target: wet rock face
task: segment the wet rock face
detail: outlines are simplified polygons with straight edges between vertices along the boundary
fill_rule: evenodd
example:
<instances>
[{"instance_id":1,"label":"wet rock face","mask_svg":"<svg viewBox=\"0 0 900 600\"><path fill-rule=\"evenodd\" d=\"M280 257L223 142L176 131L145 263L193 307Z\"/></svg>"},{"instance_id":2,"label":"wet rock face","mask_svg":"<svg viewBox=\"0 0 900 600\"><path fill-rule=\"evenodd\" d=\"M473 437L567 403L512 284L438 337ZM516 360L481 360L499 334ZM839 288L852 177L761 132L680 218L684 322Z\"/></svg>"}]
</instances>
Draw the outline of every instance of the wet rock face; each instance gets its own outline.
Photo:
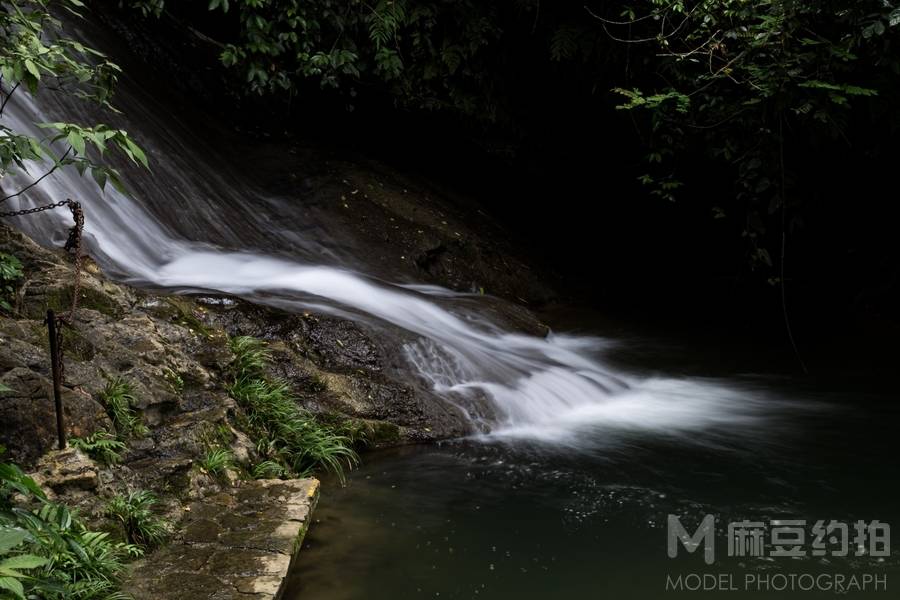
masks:
<instances>
[{"instance_id":1,"label":"wet rock face","mask_svg":"<svg viewBox=\"0 0 900 600\"><path fill-rule=\"evenodd\" d=\"M364 421L376 446L395 445L404 441L417 442L441 439L463 435L471 431L469 422L459 410L432 393L426 383L398 365L403 363L399 349L410 335L400 331L386 331L328 316L305 313L297 315L236 301L232 304L215 303L206 305L205 319L210 323L222 327L231 335L248 335L267 340L273 359L272 374L289 383L303 405L317 412L336 413ZM390 340L391 347L378 341Z\"/></svg>"},{"instance_id":2,"label":"wet rock face","mask_svg":"<svg viewBox=\"0 0 900 600\"><path fill-rule=\"evenodd\" d=\"M44 490L54 494L61 494L83 492L94 492L100 485L100 479L97 464L79 450L70 447L63 450L52 451L43 456L36 466L35 472L30 475Z\"/></svg>"},{"instance_id":3,"label":"wet rock face","mask_svg":"<svg viewBox=\"0 0 900 600\"><path fill-rule=\"evenodd\" d=\"M17 313L27 318L40 321L45 318L47 309L52 309L57 312L65 312L71 309L75 284L74 272L70 263L63 259L61 253L49 250L38 245L29 238L4 225L0 229L0 250L15 255L23 264L24 280L20 282L15 305ZM84 262L78 301L79 306L95 310L111 316L118 316L127 312L134 303L134 293L128 288L116 284L99 277L99 268L87 257Z\"/></svg>"},{"instance_id":4,"label":"wet rock face","mask_svg":"<svg viewBox=\"0 0 900 600\"><path fill-rule=\"evenodd\" d=\"M51 380L23 367L16 367L3 374L0 381L11 390L0 394L0 443L6 447L10 459L20 464L29 465L46 452L57 447L56 413ZM111 423L102 406L83 390L64 388L62 394L65 421L68 435L83 437L103 427L111 427ZM0 357L6 353L0 345ZM6 354L6 360L0 359L8 364L10 356Z\"/></svg>"},{"instance_id":5,"label":"wet rock face","mask_svg":"<svg viewBox=\"0 0 900 600\"><path fill-rule=\"evenodd\" d=\"M266 480L251 482L193 503L184 508L184 516L178 528L181 533L167 546L133 566L124 590L138 600L182 600L249 598L263 600L278 597L295 553L300 547L308 527L309 517L318 499L319 482L314 479Z\"/></svg>"},{"instance_id":6,"label":"wet rock face","mask_svg":"<svg viewBox=\"0 0 900 600\"><path fill-rule=\"evenodd\" d=\"M210 428L230 427L241 411L227 394L228 368L233 359L227 337L245 334L266 340L274 357L270 375L287 381L300 405L338 423L348 419L366 433L371 446L385 446L457 436L469 432L467 420L457 409L431 394L427 385L402 368L401 348L410 335L319 314L295 314L224 297L172 297L148 295L107 281L88 260L81 290L95 290L82 296L76 321L64 330L63 345L66 376L62 393L69 436L85 437L101 429L116 433L100 399L108 380L120 377L132 387L134 409L150 430L148 437L130 440L122 462L134 466L134 482L153 488L196 490L190 474L194 460L203 453ZM25 277L19 286L16 319L0 316L0 379L13 391L0 393L0 442L8 447L10 458L28 468L56 443L55 419L44 312L48 305L65 311L71 298L72 267L70 256L38 246L20 234L0 224L0 251L15 253L24 264ZM252 443L236 448L242 460L250 460Z\"/></svg>"},{"instance_id":7,"label":"wet rock face","mask_svg":"<svg viewBox=\"0 0 900 600\"><path fill-rule=\"evenodd\" d=\"M242 302L224 303L202 298L197 301L208 310L208 319L232 335L250 336L273 342L284 342L290 344L306 358L313 360L323 369L342 372L361 369L377 373L382 368L383 352L375 342L373 332L354 322L310 313L294 314Z\"/></svg>"}]
</instances>

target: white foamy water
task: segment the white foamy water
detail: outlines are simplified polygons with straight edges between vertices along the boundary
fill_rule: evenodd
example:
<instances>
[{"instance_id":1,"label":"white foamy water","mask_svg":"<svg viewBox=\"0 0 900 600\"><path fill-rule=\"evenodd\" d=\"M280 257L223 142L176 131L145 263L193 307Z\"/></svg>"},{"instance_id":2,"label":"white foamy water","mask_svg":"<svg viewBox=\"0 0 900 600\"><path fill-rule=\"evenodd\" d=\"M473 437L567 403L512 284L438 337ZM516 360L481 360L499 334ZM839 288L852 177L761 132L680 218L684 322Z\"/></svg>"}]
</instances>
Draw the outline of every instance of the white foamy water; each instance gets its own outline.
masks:
<instances>
[{"instance_id":1,"label":"white foamy water","mask_svg":"<svg viewBox=\"0 0 900 600\"><path fill-rule=\"evenodd\" d=\"M86 237L91 253L106 270L133 284L221 292L264 302L270 294L297 307L309 307L338 315L391 324L413 334L416 340L403 347L410 367L441 396L467 414L476 429L506 438L524 438L588 448L609 443L611 430L693 438L741 425L756 436L777 402L719 382L668 378L640 378L616 370L604 362L602 353L615 351L608 341L590 337L551 335L543 338L506 331L477 314L454 303L454 292L431 285L390 285L345 268L322 264L337 255L319 240L298 235L302 222L272 213L273 208L286 206L221 173L216 167L194 159L188 133L149 111L141 115L142 98L135 97L127 113L140 120L130 133L149 151L153 173L125 172L134 195L127 197L109 188L101 195L91 179L79 177L73 169L62 170L44 180L25 201L11 200L8 208L26 207L73 197L86 206ZM61 245L70 224L68 211L64 210L9 220L43 244ZM10 129L44 135L33 123L59 120L43 113L28 95L17 93L2 120ZM294 250L296 257L259 250L275 237ZM7 194L29 179L14 177L0 183ZM71 114L72 108L52 105L53 111ZM42 165L32 165L32 176L41 173ZM473 410L480 403L487 403L487 410Z\"/></svg>"}]
</instances>

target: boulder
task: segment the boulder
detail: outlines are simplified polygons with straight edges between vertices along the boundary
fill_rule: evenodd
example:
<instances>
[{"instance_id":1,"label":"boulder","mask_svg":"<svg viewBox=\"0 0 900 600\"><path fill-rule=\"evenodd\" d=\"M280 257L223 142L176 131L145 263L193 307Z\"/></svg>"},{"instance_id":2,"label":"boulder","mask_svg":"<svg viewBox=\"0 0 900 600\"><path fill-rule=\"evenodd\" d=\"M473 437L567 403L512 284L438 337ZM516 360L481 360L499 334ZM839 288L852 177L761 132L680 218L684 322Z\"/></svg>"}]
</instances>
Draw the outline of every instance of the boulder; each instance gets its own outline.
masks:
<instances>
[{"instance_id":1,"label":"boulder","mask_svg":"<svg viewBox=\"0 0 900 600\"><path fill-rule=\"evenodd\" d=\"M6 447L10 460L26 467L33 465L38 458L57 446L56 416L52 381L48 378L23 367L17 367L4 374L0 380L10 391L0 391L0 442ZM62 388L62 400L67 436L85 437L101 429L112 430L112 425L103 407L87 393L80 389Z\"/></svg>"},{"instance_id":2,"label":"boulder","mask_svg":"<svg viewBox=\"0 0 900 600\"><path fill-rule=\"evenodd\" d=\"M100 486L97 464L79 450L69 447L63 450L55 450L49 452L40 458L35 467L35 471L29 475L45 489L57 494L64 494L76 491L88 491L95 490Z\"/></svg>"}]
</instances>

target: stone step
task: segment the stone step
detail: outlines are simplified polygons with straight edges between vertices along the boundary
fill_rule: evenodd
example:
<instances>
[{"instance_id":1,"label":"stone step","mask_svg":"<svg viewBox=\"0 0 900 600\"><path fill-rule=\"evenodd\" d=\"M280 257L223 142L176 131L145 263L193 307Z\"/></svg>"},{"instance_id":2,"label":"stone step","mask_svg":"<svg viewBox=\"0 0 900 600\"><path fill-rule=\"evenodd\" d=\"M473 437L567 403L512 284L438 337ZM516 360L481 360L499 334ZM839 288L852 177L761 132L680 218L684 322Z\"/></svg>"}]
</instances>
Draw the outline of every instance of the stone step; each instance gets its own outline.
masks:
<instances>
[{"instance_id":1,"label":"stone step","mask_svg":"<svg viewBox=\"0 0 900 600\"><path fill-rule=\"evenodd\" d=\"M288 480L262 480L247 482L189 505L177 529L180 533L164 547L134 564L125 582L124 591L138 600L228 600L237 598L251 600L273 600L280 596L291 564L300 547L308 526L311 513L318 499L319 482L314 478Z\"/></svg>"}]
</instances>

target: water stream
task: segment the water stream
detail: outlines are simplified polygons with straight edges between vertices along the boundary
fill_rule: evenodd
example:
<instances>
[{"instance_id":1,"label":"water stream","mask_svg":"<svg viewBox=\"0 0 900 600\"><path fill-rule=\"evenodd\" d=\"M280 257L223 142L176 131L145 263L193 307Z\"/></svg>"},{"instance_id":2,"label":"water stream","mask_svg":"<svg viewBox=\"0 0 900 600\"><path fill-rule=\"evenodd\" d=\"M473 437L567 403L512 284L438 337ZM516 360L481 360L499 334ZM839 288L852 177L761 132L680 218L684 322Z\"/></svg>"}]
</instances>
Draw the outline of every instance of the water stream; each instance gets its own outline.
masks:
<instances>
[{"instance_id":1,"label":"water stream","mask_svg":"<svg viewBox=\"0 0 900 600\"><path fill-rule=\"evenodd\" d=\"M748 435L785 410L797 410L795 403L728 383L696 378L638 377L609 366L602 355L613 343L602 338L554 333L542 338L506 331L471 308L471 304L454 303L455 293L431 286L397 285L368 277L310 233L303 236L290 228L294 224L302 230L303 220L286 212L291 201L267 196L252 184L201 160L188 165L187 157L199 154L187 128L178 128L176 120L162 120L133 93L118 100L127 107L131 134L145 144L154 166L150 174L131 167L123 171L132 194L125 196L109 186L101 196L94 182L70 169L60 170L44 180L26 201L10 200L11 208L27 207L68 197L82 199L88 216L84 230L89 250L105 270L134 285L174 290L227 293L296 310L310 308L346 317L391 324L417 336L403 347L411 369L434 387L435 392L463 411L478 399L487 399L489 410L471 414L474 428L500 436L545 440L587 449L598 442L597 430L646 429L702 443L723 424L742 423ZM64 97L47 96L40 106L26 94L16 94L4 115L14 129L44 136L37 123L54 121L57 115L80 116ZM59 244L66 231L65 212L17 218L17 225L41 243ZM27 178L6 178L4 191L23 185ZM47 167L33 164L33 173Z\"/></svg>"},{"instance_id":2,"label":"water stream","mask_svg":"<svg viewBox=\"0 0 900 600\"><path fill-rule=\"evenodd\" d=\"M195 132L137 89L125 89L118 99L129 132L148 150L153 173L123 167L128 197L108 188L101 196L92 180L63 169L47 179L25 201L11 200L12 209L76 196L86 205L88 250L107 273L136 286L230 294L291 309L312 309L372 323L387 323L411 334L404 348L411 376L422 378L443 400L469 414L475 436L466 441L372 457L343 490L327 481L325 497L291 593L314 599L438 597L444 598L660 597L666 568L664 523L669 511L697 517L708 511L740 519L768 516L826 519L877 518L889 522L896 513L896 466L891 459L888 431L866 432L866 423L896 423L894 406L874 399L848 414L846 406L860 400L849 396L824 398L821 389L796 390L758 378L714 378L656 369L651 374L614 361L621 340L558 332L540 338L504 330L450 290L385 281L366 274L336 236L305 216L301 200L264 193L251 175L228 168ZM58 95L48 94L39 102L18 92L2 117L13 129L43 135L35 123L92 116ZM60 245L66 232L65 214L15 219L15 224L41 243ZM0 184L7 194L26 180L7 178ZM487 401L487 410L473 411L476 402Z\"/></svg>"}]
</instances>

